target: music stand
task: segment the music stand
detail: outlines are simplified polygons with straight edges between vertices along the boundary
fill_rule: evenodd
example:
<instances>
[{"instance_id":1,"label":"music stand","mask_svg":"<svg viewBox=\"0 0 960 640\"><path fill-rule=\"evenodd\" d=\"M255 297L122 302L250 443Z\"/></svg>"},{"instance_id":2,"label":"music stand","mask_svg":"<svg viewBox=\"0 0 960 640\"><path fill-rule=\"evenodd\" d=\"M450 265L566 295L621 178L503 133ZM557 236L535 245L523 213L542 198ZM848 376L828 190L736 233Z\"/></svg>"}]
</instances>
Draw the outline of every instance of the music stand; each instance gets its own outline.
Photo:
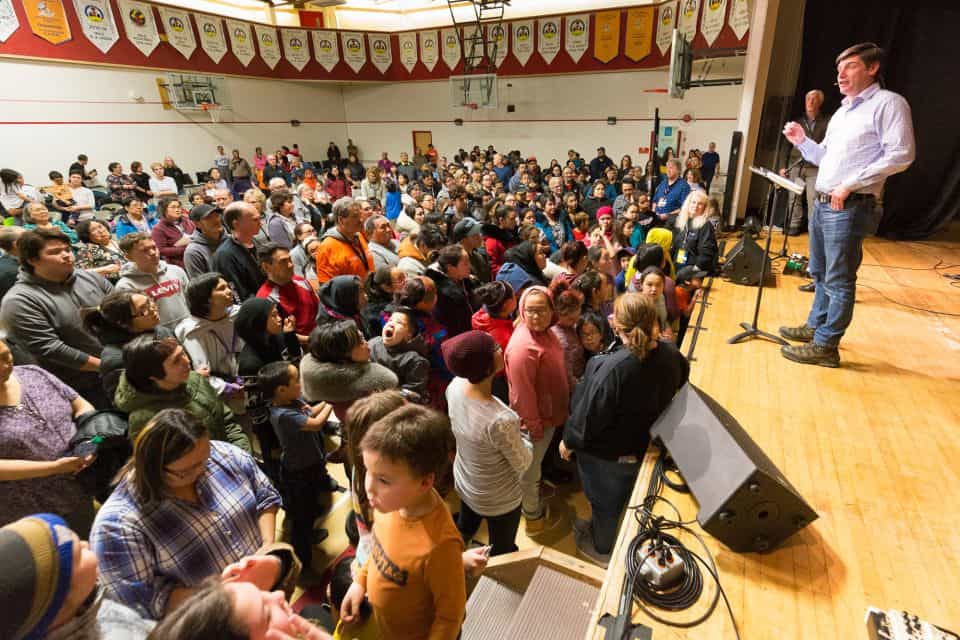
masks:
<instances>
[{"instance_id":1,"label":"music stand","mask_svg":"<svg viewBox=\"0 0 960 640\"><path fill-rule=\"evenodd\" d=\"M750 338L757 337L763 338L784 346L788 343L776 335L760 330L757 326L769 256L772 234L772 220L776 198L784 189L798 195L805 189L792 181L764 168L751 166L750 171L766 179L770 184L770 189L774 189L773 197L767 196L767 210L765 218L768 231L761 266L761 271L752 323L743 322L739 324L744 331L728 339L728 344L736 344Z\"/></svg>"}]
</instances>

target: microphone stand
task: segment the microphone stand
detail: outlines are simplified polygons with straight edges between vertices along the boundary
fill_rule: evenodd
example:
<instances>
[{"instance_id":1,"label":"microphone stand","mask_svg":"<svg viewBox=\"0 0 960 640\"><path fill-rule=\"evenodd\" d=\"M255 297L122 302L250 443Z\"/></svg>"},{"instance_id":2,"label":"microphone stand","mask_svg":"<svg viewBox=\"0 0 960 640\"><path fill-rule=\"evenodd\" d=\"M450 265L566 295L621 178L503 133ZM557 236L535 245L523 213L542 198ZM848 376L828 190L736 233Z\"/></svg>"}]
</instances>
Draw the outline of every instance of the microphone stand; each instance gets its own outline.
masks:
<instances>
[{"instance_id":1,"label":"microphone stand","mask_svg":"<svg viewBox=\"0 0 960 640\"><path fill-rule=\"evenodd\" d=\"M788 257L787 249L788 239L789 225L800 195L795 195L792 199L790 208L787 212L784 222L783 231L783 242L777 258L781 258ZM793 168L800 167L801 171L806 163L802 157L797 161L786 168L785 173L789 175L789 173ZM804 181L804 187L806 190L806 184Z\"/></svg>"}]
</instances>

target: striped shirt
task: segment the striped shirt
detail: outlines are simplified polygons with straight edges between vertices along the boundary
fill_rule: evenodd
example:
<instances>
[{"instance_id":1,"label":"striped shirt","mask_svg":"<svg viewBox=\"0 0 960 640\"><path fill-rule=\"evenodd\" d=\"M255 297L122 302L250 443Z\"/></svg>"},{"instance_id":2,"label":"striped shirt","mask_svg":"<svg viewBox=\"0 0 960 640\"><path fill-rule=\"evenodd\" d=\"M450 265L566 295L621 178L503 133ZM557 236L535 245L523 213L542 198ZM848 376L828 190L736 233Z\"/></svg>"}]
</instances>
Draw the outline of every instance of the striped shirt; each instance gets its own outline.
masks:
<instances>
[{"instance_id":1,"label":"striped shirt","mask_svg":"<svg viewBox=\"0 0 960 640\"><path fill-rule=\"evenodd\" d=\"M823 141L818 144L808 137L797 147L806 160L820 167L815 187L818 192L829 193L835 188L840 187L856 192L881 196L886 178L907 169L915 158L915 141L910 107L906 100L898 94L881 88L875 83L856 96L844 98L839 109L831 118Z\"/></svg>"},{"instance_id":2,"label":"striped shirt","mask_svg":"<svg viewBox=\"0 0 960 640\"><path fill-rule=\"evenodd\" d=\"M280 496L249 454L225 442L211 441L211 450L206 469L195 485L200 502L194 503L170 497L146 509L134 495L128 479L122 480L97 515L90 538L91 546L98 557L101 583L109 597L153 619L162 618L171 591L176 588L197 586L207 578L218 574L228 565L256 552L263 542L258 525L258 517L271 507L280 506Z\"/></svg>"}]
</instances>

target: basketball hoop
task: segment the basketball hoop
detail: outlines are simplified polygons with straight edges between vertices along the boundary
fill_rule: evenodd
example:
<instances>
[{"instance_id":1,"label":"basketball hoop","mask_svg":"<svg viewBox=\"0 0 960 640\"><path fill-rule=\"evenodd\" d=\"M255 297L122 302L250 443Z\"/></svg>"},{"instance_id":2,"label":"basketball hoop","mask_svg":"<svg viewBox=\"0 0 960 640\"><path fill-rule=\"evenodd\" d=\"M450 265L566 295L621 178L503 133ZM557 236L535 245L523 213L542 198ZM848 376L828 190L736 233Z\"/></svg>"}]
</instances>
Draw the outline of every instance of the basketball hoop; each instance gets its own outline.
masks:
<instances>
[{"instance_id":1,"label":"basketball hoop","mask_svg":"<svg viewBox=\"0 0 960 640\"><path fill-rule=\"evenodd\" d=\"M478 108L478 104L474 102L473 103L469 103L467 106L471 109L473 110L477 110Z\"/></svg>"},{"instance_id":2,"label":"basketball hoop","mask_svg":"<svg viewBox=\"0 0 960 640\"><path fill-rule=\"evenodd\" d=\"M201 110L209 115L212 123L219 123L221 115L221 105L214 103L202 103L199 105Z\"/></svg>"}]
</instances>

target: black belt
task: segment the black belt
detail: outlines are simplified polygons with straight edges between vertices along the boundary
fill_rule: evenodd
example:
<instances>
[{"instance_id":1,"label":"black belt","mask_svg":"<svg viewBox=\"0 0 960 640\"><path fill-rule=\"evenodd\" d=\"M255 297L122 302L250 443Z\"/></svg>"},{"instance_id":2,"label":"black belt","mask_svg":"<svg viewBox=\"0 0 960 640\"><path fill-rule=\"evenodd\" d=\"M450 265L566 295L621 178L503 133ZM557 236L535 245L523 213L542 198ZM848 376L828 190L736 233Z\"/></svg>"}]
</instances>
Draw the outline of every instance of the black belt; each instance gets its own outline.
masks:
<instances>
[{"instance_id":1,"label":"black belt","mask_svg":"<svg viewBox=\"0 0 960 640\"><path fill-rule=\"evenodd\" d=\"M852 193L846 198L845 203L863 200L871 200L875 197L873 194L857 193ZM832 195L820 192L816 192L816 199L819 203L828 204L832 201Z\"/></svg>"}]
</instances>

